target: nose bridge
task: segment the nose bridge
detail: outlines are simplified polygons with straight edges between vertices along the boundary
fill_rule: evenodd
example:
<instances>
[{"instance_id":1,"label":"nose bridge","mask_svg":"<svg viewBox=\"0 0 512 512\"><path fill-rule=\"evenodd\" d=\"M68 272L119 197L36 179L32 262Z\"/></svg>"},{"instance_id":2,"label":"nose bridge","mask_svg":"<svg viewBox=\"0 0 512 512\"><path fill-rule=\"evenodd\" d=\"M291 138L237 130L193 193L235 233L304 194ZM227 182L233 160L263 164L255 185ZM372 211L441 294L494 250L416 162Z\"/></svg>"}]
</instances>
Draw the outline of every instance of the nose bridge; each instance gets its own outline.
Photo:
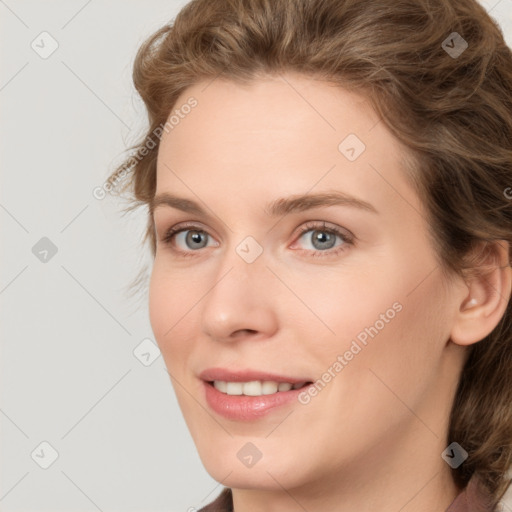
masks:
<instances>
[{"instance_id":1,"label":"nose bridge","mask_svg":"<svg viewBox=\"0 0 512 512\"><path fill-rule=\"evenodd\" d=\"M218 285L225 279L228 281L223 286L233 286L232 292L245 295L246 289L250 291L250 287L261 281L269 271L266 267L266 259L263 255L264 251L262 246L253 236L245 236L241 241L232 244L221 257L221 262L219 266L215 281ZM234 281L228 285L229 280Z\"/></svg>"},{"instance_id":2,"label":"nose bridge","mask_svg":"<svg viewBox=\"0 0 512 512\"><path fill-rule=\"evenodd\" d=\"M275 328L275 308L272 303L274 299L268 285L271 274L266 267L266 260L263 255L263 247L252 236L247 236L243 240L233 247L229 248L223 256L210 289L204 299L201 320L204 332L214 338L226 340L235 332L241 330L248 330L269 333Z\"/></svg>"}]
</instances>

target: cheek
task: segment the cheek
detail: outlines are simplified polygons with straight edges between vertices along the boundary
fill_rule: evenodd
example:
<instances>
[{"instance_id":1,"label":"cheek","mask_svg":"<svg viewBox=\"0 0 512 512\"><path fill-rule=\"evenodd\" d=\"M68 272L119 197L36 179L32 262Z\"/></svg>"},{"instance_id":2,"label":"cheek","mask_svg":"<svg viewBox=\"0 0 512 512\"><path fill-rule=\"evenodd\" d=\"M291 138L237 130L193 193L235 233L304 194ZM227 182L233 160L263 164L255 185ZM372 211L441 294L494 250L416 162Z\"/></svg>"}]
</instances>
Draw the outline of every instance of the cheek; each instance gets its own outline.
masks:
<instances>
[{"instance_id":1,"label":"cheek","mask_svg":"<svg viewBox=\"0 0 512 512\"><path fill-rule=\"evenodd\" d=\"M173 311L174 294L170 291L165 278L159 270L159 264L155 262L151 276L149 288L149 316L153 332L159 344L163 341L166 331L172 327L172 318L169 317L169 311Z\"/></svg>"},{"instance_id":2,"label":"cheek","mask_svg":"<svg viewBox=\"0 0 512 512\"><path fill-rule=\"evenodd\" d=\"M334 280L324 281L328 285L322 287L322 293L309 287L308 306L319 315L324 324L315 320L316 335L309 340L308 359L315 362L315 368L320 371L326 371L334 365L340 356L344 356L343 369L337 364L338 373L345 375L343 387L351 387L354 392L362 385L369 386L373 380L380 385L377 376L381 376L388 386L405 394L414 393L414 388L432 379L441 359L449 326L447 315L443 310L445 301L439 276L435 273L426 279L422 267L412 268L406 273L396 265L386 265L381 266L387 269L384 276L380 268L366 274L352 273Z\"/></svg>"},{"instance_id":3,"label":"cheek","mask_svg":"<svg viewBox=\"0 0 512 512\"><path fill-rule=\"evenodd\" d=\"M159 263L155 261L149 285L149 316L152 329L167 366L183 360L193 343L187 341L188 324L193 314L193 307L199 300L202 294L193 286L188 286L179 279L179 273L166 272ZM178 357L169 357L173 354Z\"/></svg>"},{"instance_id":4,"label":"cheek","mask_svg":"<svg viewBox=\"0 0 512 512\"><path fill-rule=\"evenodd\" d=\"M414 410L429 393L429 387L436 385L446 340L447 317L442 311L443 296L439 291L440 285L433 279L425 282L412 293L413 286L403 286L381 291L379 300L367 301L366 306L371 315L365 314L359 317L365 319L363 324L352 321L352 339L359 341L362 334L367 343L359 343L361 351L350 364L347 374L351 375L349 386L354 396L359 396L361 404L366 403L366 409L382 408L382 414L386 414L385 404L398 411L403 409L403 402ZM391 312L390 308L394 304L399 306ZM361 391L372 389L370 393ZM353 310L354 318L358 315Z\"/></svg>"},{"instance_id":5,"label":"cheek","mask_svg":"<svg viewBox=\"0 0 512 512\"><path fill-rule=\"evenodd\" d=\"M317 378L327 383L324 387L319 384L319 392L302 411L308 423L315 424L322 435L333 440L352 439L352 444L344 455L357 457L357 452L371 446L378 446L386 432L401 432L401 426L411 421L416 422L410 411L417 411L428 424L429 416L420 412L428 399L431 388L437 385L443 349L447 318L441 314L443 297L435 280L425 282L410 294L417 282L411 274L408 279L398 284L391 281L384 286L374 286L370 294L367 290L346 294L338 289L338 308L324 309L325 320L336 332L336 337L329 333L318 338L303 355L318 372ZM346 358L342 368L334 366L339 356L344 356L348 350L351 360ZM297 422L297 431L290 427L290 436L298 435L303 425ZM329 367L335 376L329 376ZM388 322L380 318L381 313Z\"/></svg>"}]
</instances>

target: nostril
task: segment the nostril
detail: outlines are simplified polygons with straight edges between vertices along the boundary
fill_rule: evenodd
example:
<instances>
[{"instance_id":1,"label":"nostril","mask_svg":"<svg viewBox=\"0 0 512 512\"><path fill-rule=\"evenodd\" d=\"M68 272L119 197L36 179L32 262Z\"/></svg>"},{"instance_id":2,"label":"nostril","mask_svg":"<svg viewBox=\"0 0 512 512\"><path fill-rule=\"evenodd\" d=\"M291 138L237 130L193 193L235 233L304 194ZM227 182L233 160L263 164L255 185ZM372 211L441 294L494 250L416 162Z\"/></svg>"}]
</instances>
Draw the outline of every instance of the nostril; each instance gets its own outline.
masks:
<instances>
[{"instance_id":1,"label":"nostril","mask_svg":"<svg viewBox=\"0 0 512 512\"><path fill-rule=\"evenodd\" d=\"M234 337L241 335L253 334L257 333L257 331L252 329L240 329L233 334Z\"/></svg>"}]
</instances>

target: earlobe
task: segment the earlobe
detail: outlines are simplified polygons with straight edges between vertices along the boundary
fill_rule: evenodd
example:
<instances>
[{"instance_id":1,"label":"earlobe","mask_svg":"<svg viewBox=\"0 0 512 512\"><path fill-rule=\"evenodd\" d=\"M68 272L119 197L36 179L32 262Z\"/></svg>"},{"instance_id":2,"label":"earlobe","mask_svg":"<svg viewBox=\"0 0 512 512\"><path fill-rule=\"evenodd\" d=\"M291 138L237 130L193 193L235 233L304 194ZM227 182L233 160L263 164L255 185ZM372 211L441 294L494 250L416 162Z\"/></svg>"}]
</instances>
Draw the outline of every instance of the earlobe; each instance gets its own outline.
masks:
<instances>
[{"instance_id":1,"label":"earlobe","mask_svg":"<svg viewBox=\"0 0 512 512\"><path fill-rule=\"evenodd\" d=\"M499 323L505 313L510 297L512 285L512 271L509 260L509 244L505 241L498 241L486 247L485 252L481 252L480 256L484 255L475 267L475 271L466 282L468 291L461 302L450 336L451 341L459 345L467 346L482 340L492 332Z\"/></svg>"}]
</instances>

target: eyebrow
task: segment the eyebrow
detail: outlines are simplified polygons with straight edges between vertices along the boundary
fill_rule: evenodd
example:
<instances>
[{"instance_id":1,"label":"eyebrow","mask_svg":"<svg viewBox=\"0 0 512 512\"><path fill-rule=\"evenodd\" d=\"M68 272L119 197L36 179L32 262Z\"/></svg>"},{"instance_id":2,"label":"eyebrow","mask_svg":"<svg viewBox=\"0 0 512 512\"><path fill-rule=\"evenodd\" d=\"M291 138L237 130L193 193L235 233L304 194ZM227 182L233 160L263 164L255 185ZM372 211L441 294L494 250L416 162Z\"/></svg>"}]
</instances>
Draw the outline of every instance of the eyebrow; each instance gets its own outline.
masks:
<instances>
[{"instance_id":1,"label":"eyebrow","mask_svg":"<svg viewBox=\"0 0 512 512\"><path fill-rule=\"evenodd\" d=\"M279 198L268 203L263 212L272 217L276 217L292 213L300 212L319 207L334 206L347 206L378 214L378 212L373 205L361 199L339 191L321 193L297 195L284 198ZM149 203L149 211L152 216L156 208L164 206L171 207L192 214L200 215L208 217L208 213L196 202L192 200L180 197L167 193L162 193L155 196Z\"/></svg>"}]
</instances>

